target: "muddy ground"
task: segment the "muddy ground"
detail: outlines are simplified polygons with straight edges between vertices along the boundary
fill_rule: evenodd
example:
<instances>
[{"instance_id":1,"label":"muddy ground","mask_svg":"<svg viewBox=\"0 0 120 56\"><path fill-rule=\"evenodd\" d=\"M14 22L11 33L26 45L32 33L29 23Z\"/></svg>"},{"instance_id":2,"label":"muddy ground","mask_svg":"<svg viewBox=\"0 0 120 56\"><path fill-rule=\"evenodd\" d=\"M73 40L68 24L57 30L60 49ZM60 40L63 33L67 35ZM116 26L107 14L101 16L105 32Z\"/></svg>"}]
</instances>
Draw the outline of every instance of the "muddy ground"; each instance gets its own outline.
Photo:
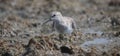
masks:
<instances>
[{"instance_id":1,"label":"muddy ground","mask_svg":"<svg viewBox=\"0 0 120 56\"><path fill-rule=\"evenodd\" d=\"M120 7L120 1L118 0L0 0L0 56L120 56ZM73 17L77 25L77 31L71 36L67 35L63 37L66 39L60 40L60 37L57 32L53 32L51 29L51 26L52 22L49 23L45 25L41 26L43 22L50 18L49 14L53 11L59 11L65 16Z\"/></svg>"}]
</instances>

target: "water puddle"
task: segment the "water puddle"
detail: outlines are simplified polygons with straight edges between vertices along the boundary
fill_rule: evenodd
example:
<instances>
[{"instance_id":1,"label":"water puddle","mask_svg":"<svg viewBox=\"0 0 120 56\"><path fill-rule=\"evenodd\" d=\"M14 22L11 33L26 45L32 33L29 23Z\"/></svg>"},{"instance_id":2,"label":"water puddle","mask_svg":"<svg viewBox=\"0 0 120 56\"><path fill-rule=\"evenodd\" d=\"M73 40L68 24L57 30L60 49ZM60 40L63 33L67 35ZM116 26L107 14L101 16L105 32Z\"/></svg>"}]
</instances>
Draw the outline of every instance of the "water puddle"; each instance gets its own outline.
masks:
<instances>
[{"instance_id":1,"label":"water puddle","mask_svg":"<svg viewBox=\"0 0 120 56\"><path fill-rule=\"evenodd\" d=\"M91 41L84 42L81 46L87 46L96 45L105 44L109 43L110 40L103 38L97 38Z\"/></svg>"},{"instance_id":2,"label":"water puddle","mask_svg":"<svg viewBox=\"0 0 120 56\"><path fill-rule=\"evenodd\" d=\"M105 38L96 38L96 39L89 41L85 42L79 46L83 49L83 50L87 52L91 52L92 48L96 47L95 48L97 49L102 50L104 49L103 46L105 46L110 43L112 42L112 40Z\"/></svg>"}]
</instances>

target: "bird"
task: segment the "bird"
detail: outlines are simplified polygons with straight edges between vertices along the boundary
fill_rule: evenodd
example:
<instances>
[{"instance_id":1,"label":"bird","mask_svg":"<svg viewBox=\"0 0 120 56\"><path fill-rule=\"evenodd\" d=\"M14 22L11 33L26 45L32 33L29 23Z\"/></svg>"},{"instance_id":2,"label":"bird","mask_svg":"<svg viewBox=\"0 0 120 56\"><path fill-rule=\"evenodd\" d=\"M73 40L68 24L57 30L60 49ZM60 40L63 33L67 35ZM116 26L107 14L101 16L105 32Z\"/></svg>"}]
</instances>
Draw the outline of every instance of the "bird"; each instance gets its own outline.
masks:
<instances>
[{"instance_id":1,"label":"bird","mask_svg":"<svg viewBox=\"0 0 120 56\"><path fill-rule=\"evenodd\" d=\"M59 34L71 34L74 30L75 28L76 30L76 24L73 18L69 17L63 16L61 12L57 11L54 11L50 13L50 18L43 23L43 25L47 23L48 22L52 21L53 22L52 26L53 30L57 31Z\"/></svg>"}]
</instances>

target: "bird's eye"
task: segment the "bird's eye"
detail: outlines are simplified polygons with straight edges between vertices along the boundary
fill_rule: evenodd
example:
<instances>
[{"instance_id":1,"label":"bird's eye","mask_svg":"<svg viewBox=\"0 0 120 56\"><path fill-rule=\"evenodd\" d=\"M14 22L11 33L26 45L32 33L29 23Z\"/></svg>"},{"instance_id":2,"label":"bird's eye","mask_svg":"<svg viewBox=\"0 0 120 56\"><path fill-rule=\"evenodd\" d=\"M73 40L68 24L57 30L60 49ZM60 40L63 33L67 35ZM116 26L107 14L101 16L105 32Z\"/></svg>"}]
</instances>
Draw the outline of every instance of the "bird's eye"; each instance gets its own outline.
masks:
<instances>
[{"instance_id":1,"label":"bird's eye","mask_svg":"<svg viewBox=\"0 0 120 56\"><path fill-rule=\"evenodd\" d=\"M52 17L55 17L57 15L52 15Z\"/></svg>"}]
</instances>

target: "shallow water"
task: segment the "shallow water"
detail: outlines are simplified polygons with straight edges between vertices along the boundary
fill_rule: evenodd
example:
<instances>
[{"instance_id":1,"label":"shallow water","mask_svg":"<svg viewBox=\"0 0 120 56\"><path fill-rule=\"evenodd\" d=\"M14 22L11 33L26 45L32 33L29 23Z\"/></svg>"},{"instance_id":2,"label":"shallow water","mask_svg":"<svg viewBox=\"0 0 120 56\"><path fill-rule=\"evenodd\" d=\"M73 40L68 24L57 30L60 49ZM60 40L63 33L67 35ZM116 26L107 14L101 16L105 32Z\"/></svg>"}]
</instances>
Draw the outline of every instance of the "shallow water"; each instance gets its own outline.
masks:
<instances>
[{"instance_id":1,"label":"shallow water","mask_svg":"<svg viewBox=\"0 0 120 56\"><path fill-rule=\"evenodd\" d=\"M97 45L95 44L99 45L102 44L106 44L110 42L111 41L106 38L96 38L96 39L89 41L85 42L80 46L86 46Z\"/></svg>"},{"instance_id":2,"label":"shallow water","mask_svg":"<svg viewBox=\"0 0 120 56\"><path fill-rule=\"evenodd\" d=\"M107 48L110 43L111 45L112 41L111 39L103 38L96 38L96 39L89 41L87 41L80 45L80 47L81 47L83 51L87 52L91 52L93 49L94 48L97 50L101 50L98 52L104 52L105 50L109 50L109 48ZM104 47L103 48L103 46L104 46Z\"/></svg>"}]
</instances>

